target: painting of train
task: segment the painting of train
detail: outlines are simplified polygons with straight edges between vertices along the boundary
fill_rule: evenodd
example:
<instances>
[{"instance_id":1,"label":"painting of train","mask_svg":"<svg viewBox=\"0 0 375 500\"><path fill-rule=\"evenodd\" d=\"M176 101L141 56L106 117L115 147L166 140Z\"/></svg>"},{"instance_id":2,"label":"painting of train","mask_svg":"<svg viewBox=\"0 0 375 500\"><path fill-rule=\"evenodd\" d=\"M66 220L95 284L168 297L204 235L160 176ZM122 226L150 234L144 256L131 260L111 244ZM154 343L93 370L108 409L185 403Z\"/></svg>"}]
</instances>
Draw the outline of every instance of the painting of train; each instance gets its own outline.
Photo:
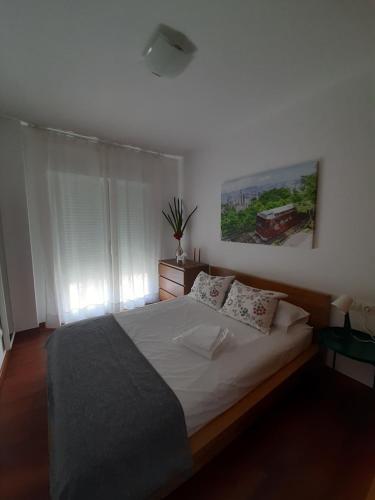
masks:
<instances>
[{"instance_id":1,"label":"painting of train","mask_svg":"<svg viewBox=\"0 0 375 500\"><path fill-rule=\"evenodd\" d=\"M313 248L316 213L316 206L318 182L318 162L317 160L275 169L227 181L222 185L221 202L221 239L225 241L309 248Z\"/></svg>"}]
</instances>

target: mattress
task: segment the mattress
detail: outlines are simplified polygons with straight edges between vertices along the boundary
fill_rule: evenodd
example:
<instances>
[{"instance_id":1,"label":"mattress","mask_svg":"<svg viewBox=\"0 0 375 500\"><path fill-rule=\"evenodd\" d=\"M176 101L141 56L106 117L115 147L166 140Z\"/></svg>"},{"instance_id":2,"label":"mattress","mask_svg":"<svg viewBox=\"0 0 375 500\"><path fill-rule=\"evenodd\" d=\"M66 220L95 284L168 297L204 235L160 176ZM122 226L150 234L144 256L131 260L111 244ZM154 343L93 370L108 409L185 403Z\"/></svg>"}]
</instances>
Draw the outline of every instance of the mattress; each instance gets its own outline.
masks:
<instances>
[{"instance_id":1,"label":"mattress","mask_svg":"<svg viewBox=\"0 0 375 500\"><path fill-rule=\"evenodd\" d=\"M272 328L270 335L264 335L257 330L236 320L232 319L189 297L185 296L171 301L165 301L114 315L119 324L175 393L182 405L189 436L234 404L262 382L291 361L310 346L312 337L312 328L308 325L295 325L286 333L283 329ZM200 324L220 325L229 329L233 336L231 342L212 360L208 360L173 341L175 337Z\"/></svg>"}]
</instances>

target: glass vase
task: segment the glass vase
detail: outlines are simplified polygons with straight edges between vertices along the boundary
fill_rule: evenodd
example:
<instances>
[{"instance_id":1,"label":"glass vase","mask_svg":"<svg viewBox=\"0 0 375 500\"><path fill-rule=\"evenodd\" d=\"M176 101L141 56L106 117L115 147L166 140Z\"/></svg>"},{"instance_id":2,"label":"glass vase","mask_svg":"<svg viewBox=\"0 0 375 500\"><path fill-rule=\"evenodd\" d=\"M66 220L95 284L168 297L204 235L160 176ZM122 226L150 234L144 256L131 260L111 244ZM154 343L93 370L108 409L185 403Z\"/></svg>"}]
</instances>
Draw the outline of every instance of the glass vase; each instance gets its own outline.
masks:
<instances>
[{"instance_id":1,"label":"glass vase","mask_svg":"<svg viewBox=\"0 0 375 500\"><path fill-rule=\"evenodd\" d=\"M182 248L180 240L178 240L178 245L176 251L176 257L177 263L181 262L182 264L184 261L184 252Z\"/></svg>"}]
</instances>

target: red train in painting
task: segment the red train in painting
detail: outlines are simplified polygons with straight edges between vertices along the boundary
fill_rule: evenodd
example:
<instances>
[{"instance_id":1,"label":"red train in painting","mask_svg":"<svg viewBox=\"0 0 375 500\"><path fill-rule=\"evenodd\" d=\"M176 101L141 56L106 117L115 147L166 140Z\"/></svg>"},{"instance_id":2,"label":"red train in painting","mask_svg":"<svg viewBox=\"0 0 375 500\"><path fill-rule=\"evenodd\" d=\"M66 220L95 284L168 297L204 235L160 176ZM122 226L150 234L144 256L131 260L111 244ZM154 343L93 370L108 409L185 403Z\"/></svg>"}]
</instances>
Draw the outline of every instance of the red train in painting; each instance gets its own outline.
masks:
<instances>
[{"instance_id":1,"label":"red train in painting","mask_svg":"<svg viewBox=\"0 0 375 500\"><path fill-rule=\"evenodd\" d=\"M260 237L263 242L271 241L280 236L286 231L300 222L301 218L293 204L289 204L283 206L260 212L257 214L256 223L256 234Z\"/></svg>"}]
</instances>

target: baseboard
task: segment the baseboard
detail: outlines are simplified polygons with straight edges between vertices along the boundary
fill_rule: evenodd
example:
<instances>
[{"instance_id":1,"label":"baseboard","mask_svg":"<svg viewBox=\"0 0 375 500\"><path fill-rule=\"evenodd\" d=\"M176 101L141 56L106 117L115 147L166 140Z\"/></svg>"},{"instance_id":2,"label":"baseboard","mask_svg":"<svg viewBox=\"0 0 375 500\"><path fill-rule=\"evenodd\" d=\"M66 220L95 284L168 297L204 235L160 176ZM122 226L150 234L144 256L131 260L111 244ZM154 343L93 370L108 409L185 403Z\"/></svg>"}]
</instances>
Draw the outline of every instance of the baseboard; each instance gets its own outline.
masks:
<instances>
[{"instance_id":1,"label":"baseboard","mask_svg":"<svg viewBox=\"0 0 375 500\"><path fill-rule=\"evenodd\" d=\"M30 334L34 333L39 332L40 328L43 327L44 324L42 324L38 326L33 328L19 331L16 332L17 335L21 334Z\"/></svg>"},{"instance_id":2,"label":"baseboard","mask_svg":"<svg viewBox=\"0 0 375 500\"><path fill-rule=\"evenodd\" d=\"M9 351L5 351L4 356L0 369L0 390L5 379L5 374L9 358Z\"/></svg>"}]
</instances>

